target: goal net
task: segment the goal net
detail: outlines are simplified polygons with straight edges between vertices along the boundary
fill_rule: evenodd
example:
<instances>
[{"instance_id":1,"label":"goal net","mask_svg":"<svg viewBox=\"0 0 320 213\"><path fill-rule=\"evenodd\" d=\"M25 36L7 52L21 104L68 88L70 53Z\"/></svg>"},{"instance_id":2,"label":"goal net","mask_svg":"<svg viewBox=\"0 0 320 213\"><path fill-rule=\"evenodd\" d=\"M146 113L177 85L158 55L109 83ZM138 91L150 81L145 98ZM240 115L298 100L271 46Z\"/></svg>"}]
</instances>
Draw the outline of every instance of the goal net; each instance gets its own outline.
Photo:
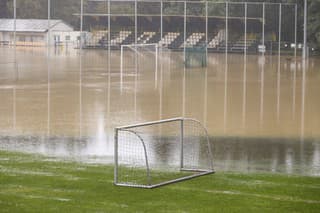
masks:
<instances>
[{"instance_id":1,"label":"goal net","mask_svg":"<svg viewBox=\"0 0 320 213\"><path fill-rule=\"evenodd\" d=\"M208 134L206 129L198 120L183 118L175 118L173 119L163 120L120 127L115 129L115 162L114 181L115 185L137 187L148 188L152 188L208 174L213 173L213 169L212 152Z\"/></svg>"},{"instance_id":2,"label":"goal net","mask_svg":"<svg viewBox=\"0 0 320 213\"><path fill-rule=\"evenodd\" d=\"M185 66L186 68L201 67L206 67L207 65L207 53L206 46L197 46L193 47L186 47L185 50Z\"/></svg>"}]
</instances>

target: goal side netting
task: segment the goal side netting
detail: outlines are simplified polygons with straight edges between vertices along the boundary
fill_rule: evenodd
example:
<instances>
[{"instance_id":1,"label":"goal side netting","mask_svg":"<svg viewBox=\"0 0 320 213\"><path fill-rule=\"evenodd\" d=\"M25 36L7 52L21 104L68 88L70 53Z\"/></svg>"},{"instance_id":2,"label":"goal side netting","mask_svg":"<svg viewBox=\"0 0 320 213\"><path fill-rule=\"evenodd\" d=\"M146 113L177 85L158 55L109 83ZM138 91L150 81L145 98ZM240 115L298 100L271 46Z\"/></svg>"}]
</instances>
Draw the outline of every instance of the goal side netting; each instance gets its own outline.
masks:
<instances>
[{"instance_id":1,"label":"goal side netting","mask_svg":"<svg viewBox=\"0 0 320 213\"><path fill-rule=\"evenodd\" d=\"M187 68L206 67L207 65L207 50L206 46L197 46L193 47L186 47L184 56L185 58L185 67Z\"/></svg>"},{"instance_id":2,"label":"goal side netting","mask_svg":"<svg viewBox=\"0 0 320 213\"><path fill-rule=\"evenodd\" d=\"M148 188L152 188L196 177L208 174L213 173L213 163L211 146L206 128L197 120L184 118L169 119L120 127L115 129L115 162L114 181L115 185L137 187Z\"/></svg>"}]
</instances>

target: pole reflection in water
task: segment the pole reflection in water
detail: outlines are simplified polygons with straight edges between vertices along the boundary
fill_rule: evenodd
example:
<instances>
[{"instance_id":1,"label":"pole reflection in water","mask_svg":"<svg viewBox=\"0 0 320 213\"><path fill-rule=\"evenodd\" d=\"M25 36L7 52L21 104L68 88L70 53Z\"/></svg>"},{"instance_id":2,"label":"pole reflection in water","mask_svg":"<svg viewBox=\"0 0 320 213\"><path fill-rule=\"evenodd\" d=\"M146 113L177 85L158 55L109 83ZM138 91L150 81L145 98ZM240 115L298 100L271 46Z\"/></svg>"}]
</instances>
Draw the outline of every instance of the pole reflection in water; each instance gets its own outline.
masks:
<instances>
[{"instance_id":1,"label":"pole reflection in water","mask_svg":"<svg viewBox=\"0 0 320 213\"><path fill-rule=\"evenodd\" d=\"M280 105L281 87L281 39L282 15L282 4L279 4L279 20L278 41L278 63L277 80L277 120L279 124L280 118Z\"/></svg>"},{"instance_id":2,"label":"pole reflection in water","mask_svg":"<svg viewBox=\"0 0 320 213\"><path fill-rule=\"evenodd\" d=\"M293 78L293 80L292 85L293 83L292 90L292 119L295 120L296 114L296 84L297 78L296 80L297 74L297 58L295 57L294 65L293 68L290 66L292 72Z\"/></svg>"},{"instance_id":3,"label":"pole reflection in water","mask_svg":"<svg viewBox=\"0 0 320 213\"><path fill-rule=\"evenodd\" d=\"M14 132L16 129L16 120L17 122L16 113L16 89L18 82L18 69L16 63L17 65L16 59L14 63L15 69L14 67L15 71L14 77L13 90L13 96L12 101L13 99L12 109L13 107L12 111L13 113L12 118L13 122L13 126L12 127Z\"/></svg>"},{"instance_id":4,"label":"pole reflection in water","mask_svg":"<svg viewBox=\"0 0 320 213\"><path fill-rule=\"evenodd\" d=\"M138 118L137 117L137 100L138 84L138 78L139 80L138 75L140 74L139 70L140 66L139 65L140 61L137 53L134 52L135 62L135 70L134 77L135 75L134 82L134 121L136 122Z\"/></svg>"},{"instance_id":5,"label":"pole reflection in water","mask_svg":"<svg viewBox=\"0 0 320 213\"><path fill-rule=\"evenodd\" d=\"M162 115L163 111L162 113L163 107L162 109L163 93L163 63L165 63L165 61L163 57L163 50L161 46L160 48L160 79L159 96L159 120L163 119L162 118Z\"/></svg>"},{"instance_id":6,"label":"pole reflection in water","mask_svg":"<svg viewBox=\"0 0 320 213\"><path fill-rule=\"evenodd\" d=\"M17 60L17 50L16 31L17 25L16 21L17 15L17 5L16 0L13 1L14 22L13 26L14 32L13 31L14 49L14 57L15 75L14 79L15 78L13 90L13 129L15 132L16 128L16 86L18 81L18 77Z\"/></svg>"},{"instance_id":7,"label":"pole reflection in water","mask_svg":"<svg viewBox=\"0 0 320 213\"><path fill-rule=\"evenodd\" d=\"M264 81L265 73L265 58L264 53L263 55L259 57L259 66L261 71L260 72L260 125L262 128L264 117L264 87L265 79Z\"/></svg>"},{"instance_id":8,"label":"pole reflection in water","mask_svg":"<svg viewBox=\"0 0 320 213\"><path fill-rule=\"evenodd\" d=\"M247 58L246 51L244 55L243 76L243 92L242 109L242 126L244 130L246 126L246 112L247 96Z\"/></svg>"},{"instance_id":9,"label":"pole reflection in water","mask_svg":"<svg viewBox=\"0 0 320 213\"><path fill-rule=\"evenodd\" d=\"M280 51L278 54L278 61L277 78L277 120L279 124L280 121L280 106L281 90L281 60Z\"/></svg>"},{"instance_id":10,"label":"pole reflection in water","mask_svg":"<svg viewBox=\"0 0 320 213\"><path fill-rule=\"evenodd\" d=\"M50 127L51 113L51 108L50 104L51 100L51 92L50 94L51 87L50 80L51 82L51 77L50 60L50 47L48 44L47 49L47 138L50 138Z\"/></svg>"},{"instance_id":11,"label":"pole reflection in water","mask_svg":"<svg viewBox=\"0 0 320 213\"><path fill-rule=\"evenodd\" d=\"M224 106L223 119L224 117L223 124L224 124L223 127L224 134L228 133L227 132L227 107L228 101L227 103L228 93L228 55L226 50L225 58L225 62L224 79L224 101L223 108Z\"/></svg>"},{"instance_id":12,"label":"pole reflection in water","mask_svg":"<svg viewBox=\"0 0 320 213\"><path fill-rule=\"evenodd\" d=\"M301 136L300 136L302 141L304 139L305 127L305 107L306 89L306 71L307 73L306 66L306 60L308 59L304 59L302 63L302 77L301 100Z\"/></svg>"},{"instance_id":13,"label":"pole reflection in water","mask_svg":"<svg viewBox=\"0 0 320 213\"><path fill-rule=\"evenodd\" d=\"M248 6L246 2L245 4L245 17L244 42L245 42L244 49L244 57L243 68L244 66L243 75L243 94L242 111L242 126L244 130L246 126L246 112L247 94L247 6Z\"/></svg>"},{"instance_id":14,"label":"pole reflection in water","mask_svg":"<svg viewBox=\"0 0 320 213\"><path fill-rule=\"evenodd\" d=\"M205 70L204 89L204 102L203 117L203 125L206 126L207 126L207 108L208 100L207 102L208 96L207 98L208 94L208 70L206 66Z\"/></svg>"},{"instance_id":15,"label":"pole reflection in water","mask_svg":"<svg viewBox=\"0 0 320 213\"><path fill-rule=\"evenodd\" d=\"M79 63L79 138L83 137L82 136L82 67L83 51L81 47L80 50L79 55L80 53L79 60L80 58Z\"/></svg>"},{"instance_id":16,"label":"pole reflection in water","mask_svg":"<svg viewBox=\"0 0 320 213\"><path fill-rule=\"evenodd\" d=\"M155 70L154 75L155 89L157 89L158 85L158 53L159 49L157 44L155 48L156 53L155 51L155 57L154 55L155 59Z\"/></svg>"}]
</instances>

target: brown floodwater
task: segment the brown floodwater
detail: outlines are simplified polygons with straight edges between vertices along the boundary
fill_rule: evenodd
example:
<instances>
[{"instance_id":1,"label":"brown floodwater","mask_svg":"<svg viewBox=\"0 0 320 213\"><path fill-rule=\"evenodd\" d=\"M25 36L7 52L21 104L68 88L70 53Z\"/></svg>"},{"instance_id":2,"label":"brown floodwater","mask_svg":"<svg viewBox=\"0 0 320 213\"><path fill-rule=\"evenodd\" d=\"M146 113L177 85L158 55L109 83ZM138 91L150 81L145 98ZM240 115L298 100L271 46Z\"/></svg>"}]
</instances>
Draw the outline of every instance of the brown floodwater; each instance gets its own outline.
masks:
<instances>
[{"instance_id":1,"label":"brown floodwater","mask_svg":"<svg viewBox=\"0 0 320 213\"><path fill-rule=\"evenodd\" d=\"M124 52L121 72L120 51L113 50L109 56L107 50L90 50L30 48L17 47L16 53L13 48L0 47L0 149L31 152L64 157L72 157L89 161L113 162L113 136L115 127L140 122L184 116L197 119L207 127L214 147L214 159L217 170L268 171L305 174L306 175L320 175L320 58L310 58L305 63L299 58L295 59L290 56L266 56L229 54L231 55L209 53L207 68L184 68L182 52L160 51L156 65L154 52L142 53L136 59L130 51Z\"/></svg>"}]
</instances>

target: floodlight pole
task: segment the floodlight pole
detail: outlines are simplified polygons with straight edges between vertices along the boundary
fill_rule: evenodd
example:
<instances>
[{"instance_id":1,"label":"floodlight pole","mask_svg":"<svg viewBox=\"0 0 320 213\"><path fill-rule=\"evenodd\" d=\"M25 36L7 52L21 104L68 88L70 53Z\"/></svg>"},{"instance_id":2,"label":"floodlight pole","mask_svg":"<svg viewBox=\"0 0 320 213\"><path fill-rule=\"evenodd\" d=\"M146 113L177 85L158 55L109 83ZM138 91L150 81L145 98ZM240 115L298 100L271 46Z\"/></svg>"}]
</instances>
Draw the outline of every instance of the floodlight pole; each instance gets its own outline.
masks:
<instances>
[{"instance_id":1,"label":"floodlight pole","mask_svg":"<svg viewBox=\"0 0 320 213\"><path fill-rule=\"evenodd\" d=\"M184 1L184 61L186 64L186 57L185 59L186 53L186 12L187 14L186 9L186 1Z\"/></svg>"},{"instance_id":2,"label":"floodlight pole","mask_svg":"<svg viewBox=\"0 0 320 213\"><path fill-rule=\"evenodd\" d=\"M225 26L226 30L225 28L225 35L226 33L225 37L226 41L225 46L226 49L225 50L226 56L228 52L228 11L229 5L228 7L228 2L226 2L225 5L226 15L225 20L226 18L225 22L226 20Z\"/></svg>"},{"instance_id":3,"label":"floodlight pole","mask_svg":"<svg viewBox=\"0 0 320 213\"><path fill-rule=\"evenodd\" d=\"M14 13L14 30L13 34L14 38L14 47L16 50L16 0L13 1Z\"/></svg>"},{"instance_id":4,"label":"floodlight pole","mask_svg":"<svg viewBox=\"0 0 320 213\"><path fill-rule=\"evenodd\" d=\"M121 45L120 54L121 59L120 60L120 89L122 93L123 79L123 47L125 46ZM137 61L135 56L135 68L137 64L136 61ZM135 54L136 56L136 53Z\"/></svg>"},{"instance_id":5,"label":"floodlight pole","mask_svg":"<svg viewBox=\"0 0 320 213\"><path fill-rule=\"evenodd\" d=\"M295 60L297 56L297 4L295 4L295 28L294 43L295 43L294 54Z\"/></svg>"},{"instance_id":6,"label":"floodlight pole","mask_svg":"<svg viewBox=\"0 0 320 213\"><path fill-rule=\"evenodd\" d=\"M206 22L206 40L205 42L206 44L205 43L206 47L205 45L206 51L206 59L207 61L208 53L208 1L206 1L205 4L205 8Z\"/></svg>"},{"instance_id":7,"label":"floodlight pole","mask_svg":"<svg viewBox=\"0 0 320 213\"><path fill-rule=\"evenodd\" d=\"M157 88L158 78L158 45L156 44L155 48L156 52L155 57L155 90Z\"/></svg>"},{"instance_id":8,"label":"floodlight pole","mask_svg":"<svg viewBox=\"0 0 320 213\"><path fill-rule=\"evenodd\" d=\"M247 5L248 7L247 2L245 2L245 25L244 38L245 42L244 40L245 44L244 52L246 58L247 50Z\"/></svg>"},{"instance_id":9,"label":"floodlight pole","mask_svg":"<svg viewBox=\"0 0 320 213\"><path fill-rule=\"evenodd\" d=\"M265 53L265 49L266 51L265 44L265 2L263 2L263 21L262 26L263 24L262 29L262 42L263 48L262 52L264 56Z\"/></svg>"},{"instance_id":10,"label":"floodlight pole","mask_svg":"<svg viewBox=\"0 0 320 213\"><path fill-rule=\"evenodd\" d=\"M47 41L47 45L50 46L50 32L51 34L50 25L51 11L51 0L48 0L48 6L47 4L48 8L47 14L49 16L47 17L48 19L48 34Z\"/></svg>"},{"instance_id":11,"label":"floodlight pole","mask_svg":"<svg viewBox=\"0 0 320 213\"><path fill-rule=\"evenodd\" d=\"M14 61L16 64L16 17L17 19L16 10L17 6L16 4L16 0L14 0L13 2L13 6L14 12L13 10L14 14L14 24L13 28L14 27L13 33L13 37L14 53Z\"/></svg>"},{"instance_id":12,"label":"floodlight pole","mask_svg":"<svg viewBox=\"0 0 320 213\"><path fill-rule=\"evenodd\" d=\"M108 16L108 65L110 70L110 47L111 43L110 45L111 37L111 25L110 21L111 21L110 15L111 17L110 10L111 12L110 7L110 0L108 0L108 12L107 10Z\"/></svg>"},{"instance_id":13,"label":"floodlight pole","mask_svg":"<svg viewBox=\"0 0 320 213\"><path fill-rule=\"evenodd\" d=\"M47 112L48 110L47 119L47 136L51 135L50 134L50 119L51 121L50 112L50 96L51 98L50 89L50 46L51 28L50 30L51 22L50 24L51 16L51 0L48 0L48 9L47 13L48 17L47 16L48 22L48 29L47 46L47 80L48 86L47 91L48 95L47 100Z\"/></svg>"},{"instance_id":14,"label":"floodlight pole","mask_svg":"<svg viewBox=\"0 0 320 213\"><path fill-rule=\"evenodd\" d=\"M307 6L308 8L307 0L304 0L304 29L303 44L303 59L306 59L307 57Z\"/></svg>"},{"instance_id":15,"label":"floodlight pole","mask_svg":"<svg viewBox=\"0 0 320 213\"><path fill-rule=\"evenodd\" d=\"M82 36L83 32L83 0L81 0L80 5L81 9L80 10L80 50L82 50L83 34Z\"/></svg>"},{"instance_id":16,"label":"floodlight pole","mask_svg":"<svg viewBox=\"0 0 320 213\"><path fill-rule=\"evenodd\" d=\"M137 44L137 0L135 0L135 44Z\"/></svg>"},{"instance_id":17,"label":"floodlight pole","mask_svg":"<svg viewBox=\"0 0 320 213\"><path fill-rule=\"evenodd\" d=\"M246 84L247 80L247 65L246 61L247 53L247 3L246 1L244 5L245 7L245 27L244 38L245 42L244 55L244 64L243 81L243 95L242 112L242 123L243 127L245 127L246 121L246 108L247 90Z\"/></svg>"},{"instance_id":18,"label":"floodlight pole","mask_svg":"<svg viewBox=\"0 0 320 213\"><path fill-rule=\"evenodd\" d=\"M279 37L278 54L278 63L277 80L277 120L279 123L280 117L280 110L281 86L281 31L282 13L282 5L280 2L279 7Z\"/></svg>"},{"instance_id":19,"label":"floodlight pole","mask_svg":"<svg viewBox=\"0 0 320 213\"><path fill-rule=\"evenodd\" d=\"M160 15L160 42L162 40L163 34L163 1L161 0L160 8L161 6Z\"/></svg>"},{"instance_id":20,"label":"floodlight pole","mask_svg":"<svg viewBox=\"0 0 320 213\"><path fill-rule=\"evenodd\" d=\"M16 5L16 0L14 0L13 4L14 10L14 30L13 34L14 38L14 59L15 73L15 77L16 81L18 77L17 67L16 50ZM15 131L16 125L16 88L14 85L13 92L13 128Z\"/></svg>"},{"instance_id":21,"label":"floodlight pole","mask_svg":"<svg viewBox=\"0 0 320 213\"><path fill-rule=\"evenodd\" d=\"M111 49L110 43L111 39L111 26L110 19L111 21L110 6L110 0L108 0L107 4L108 8L108 40L108 85L107 102L107 117L109 117L110 113L110 89L111 71L110 72L111 65Z\"/></svg>"},{"instance_id":22,"label":"floodlight pole","mask_svg":"<svg viewBox=\"0 0 320 213\"><path fill-rule=\"evenodd\" d=\"M228 79L228 2L226 2L225 5L226 14L225 21L226 22L225 25L226 29L225 30L225 37L226 41L225 48L225 67L224 84L224 133L226 133L227 123L227 109L228 99L227 101L228 85L227 83Z\"/></svg>"},{"instance_id":23,"label":"floodlight pole","mask_svg":"<svg viewBox=\"0 0 320 213\"><path fill-rule=\"evenodd\" d=\"M281 26L282 22L282 5L280 2L279 7L279 32L278 37L279 35L278 41L279 39L278 50L280 56L281 53L281 36L282 24Z\"/></svg>"}]
</instances>

